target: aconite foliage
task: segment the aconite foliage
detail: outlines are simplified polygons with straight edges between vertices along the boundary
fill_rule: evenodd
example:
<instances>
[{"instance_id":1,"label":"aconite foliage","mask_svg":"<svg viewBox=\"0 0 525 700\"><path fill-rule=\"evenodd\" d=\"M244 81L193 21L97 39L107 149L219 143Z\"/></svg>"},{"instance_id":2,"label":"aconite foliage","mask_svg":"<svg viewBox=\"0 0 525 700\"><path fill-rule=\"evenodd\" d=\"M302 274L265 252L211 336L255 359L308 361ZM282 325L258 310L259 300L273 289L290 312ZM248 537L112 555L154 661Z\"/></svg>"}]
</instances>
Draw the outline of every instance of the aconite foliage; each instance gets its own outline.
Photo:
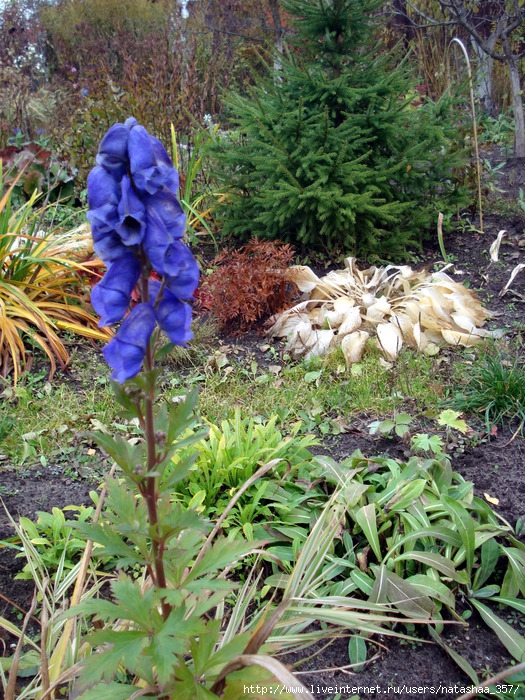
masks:
<instances>
[{"instance_id":1,"label":"aconite foliage","mask_svg":"<svg viewBox=\"0 0 525 700\"><path fill-rule=\"evenodd\" d=\"M435 104L415 89L418 80L410 71L410 56L399 63L391 52L385 51L375 38L377 0L332 0L283 0L294 33L290 41L293 50L282 57L282 69L270 69L245 96L228 95L230 129L212 145L215 172L228 194L217 210L223 233L244 239L255 235L310 247L340 249L359 255L372 254L381 259L406 256L407 248L420 246L426 228L435 222L438 211L446 211L465 196L455 179L458 155L452 153L454 130L450 120L451 99L446 98Z\"/></svg>"}]
</instances>

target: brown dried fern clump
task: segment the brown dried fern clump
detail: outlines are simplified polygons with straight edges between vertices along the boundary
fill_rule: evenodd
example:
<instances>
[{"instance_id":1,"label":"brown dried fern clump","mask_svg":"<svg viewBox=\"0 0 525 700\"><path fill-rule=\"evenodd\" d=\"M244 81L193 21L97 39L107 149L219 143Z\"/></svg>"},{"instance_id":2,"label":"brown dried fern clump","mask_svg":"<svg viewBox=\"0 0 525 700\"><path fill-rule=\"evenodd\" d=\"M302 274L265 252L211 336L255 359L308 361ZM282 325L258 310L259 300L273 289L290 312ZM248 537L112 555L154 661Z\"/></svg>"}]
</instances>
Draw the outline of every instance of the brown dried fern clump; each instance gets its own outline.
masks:
<instances>
[{"instance_id":1,"label":"brown dried fern clump","mask_svg":"<svg viewBox=\"0 0 525 700\"><path fill-rule=\"evenodd\" d=\"M290 304L296 292L296 287L285 277L285 272L295 253L290 245L254 239L240 249L222 251L211 264L217 267L212 274L204 280L199 291L199 299L202 306L216 317L222 331L233 334L245 331L261 320L281 311Z\"/></svg>"}]
</instances>

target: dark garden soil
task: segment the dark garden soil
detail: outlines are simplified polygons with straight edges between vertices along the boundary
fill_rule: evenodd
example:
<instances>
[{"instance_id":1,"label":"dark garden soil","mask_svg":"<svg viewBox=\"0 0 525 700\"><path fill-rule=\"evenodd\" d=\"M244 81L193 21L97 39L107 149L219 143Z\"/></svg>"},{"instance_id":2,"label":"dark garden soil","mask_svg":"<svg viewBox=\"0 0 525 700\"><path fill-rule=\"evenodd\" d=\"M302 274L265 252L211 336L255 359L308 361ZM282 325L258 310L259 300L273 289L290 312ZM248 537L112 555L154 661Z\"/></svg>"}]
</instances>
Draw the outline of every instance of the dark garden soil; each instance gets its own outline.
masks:
<instances>
[{"instance_id":1,"label":"dark garden soil","mask_svg":"<svg viewBox=\"0 0 525 700\"><path fill-rule=\"evenodd\" d=\"M423 698L445 695L456 697L471 683L444 651L422 635L421 641L409 643L381 639L376 659L358 674L335 669L348 664L348 639L342 639L321 651L316 657L295 668L303 682L317 698L330 698L340 691L342 699L357 694L364 699L383 694L395 694L402 698L416 696ZM445 238L446 253L455 261L451 275L459 281L469 279L471 289L477 290L486 307L497 314L488 327L506 329L508 337L518 336L525 323L525 270L518 274L509 291L502 297L498 296L516 265L525 261L525 215L508 206L509 215L505 215L506 205L504 200L492 204L502 213L484 216L484 233L476 232L477 220L471 224L464 218L464 230ZM459 444L453 452L453 468L473 483L478 496L487 494L500 500L495 510L514 526L518 518L525 515L525 442L522 436L514 434L516 426L507 427L488 437L483 435L483 427L480 423L477 444ZM14 518L21 515L33 517L37 511L74 504L90 503L88 493L94 482L73 480L51 465L22 472L0 462L0 494L7 509ZM466 658L482 678L510 666L511 658L493 633L473 614L465 628L455 625L448 626L445 636L452 647ZM404 459L406 447L400 440L378 440L367 433L366 424L370 419L364 416L361 420L351 420L346 433L325 440L322 451L340 460L359 448L367 456L383 454ZM0 593L7 598L0 600L0 615L12 614L11 600L23 609L28 609L33 589L29 582L14 581L13 576L21 564L8 549L0 549ZM516 191L525 178L519 164L509 163L502 173L501 188ZM234 340L241 354L260 353L261 337L253 333ZM490 264L488 249L501 228L508 230L500 249L500 262ZM10 536L14 531L2 508L0 514L0 539ZM430 265L442 258L436 245L426 250L423 262ZM3 651L7 653L13 640L0 633L0 652L3 640L7 646ZM285 664L292 661L284 657Z\"/></svg>"}]
</instances>

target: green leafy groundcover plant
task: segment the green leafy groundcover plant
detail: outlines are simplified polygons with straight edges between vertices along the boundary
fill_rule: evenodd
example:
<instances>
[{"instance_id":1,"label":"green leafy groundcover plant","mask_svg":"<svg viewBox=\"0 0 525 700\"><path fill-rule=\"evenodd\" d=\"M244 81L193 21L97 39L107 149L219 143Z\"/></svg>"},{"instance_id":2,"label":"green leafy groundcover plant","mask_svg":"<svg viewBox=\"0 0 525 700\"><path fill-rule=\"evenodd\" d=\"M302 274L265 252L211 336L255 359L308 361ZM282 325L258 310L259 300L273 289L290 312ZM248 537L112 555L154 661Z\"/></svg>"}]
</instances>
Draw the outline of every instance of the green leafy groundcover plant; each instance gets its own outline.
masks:
<instances>
[{"instance_id":1,"label":"green leafy groundcover plant","mask_svg":"<svg viewBox=\"0 0 525 700\"><path fill-rule=\"evenodd\" d=\"M207 437L178 454L173 465L193 454L195 462L190 471L188 480L179 486L179 495L194 508L198 508L209 516L221 513L233 494L251 478L259 468L273 460L278 462L273 472L273 479L288 481L291 474L296 475L301 466L315 459L308 449L319 442L311 435L300 437L296 435L302 425L297 424L292 434L285 437L276 427L277 416L264 423L257 423L251 418L242 418L240 409L237 408L233 419L223 421L221 426L210 424ZM258 490L259 479L252 489L247 491L244 505L254 505L255 490Z\"/></svg>"},{"instance_id":2,"label":"green leafy groundcover plant","mask_svg":"<svg viewBox=\"0 0 525 700\"><path fill-rule=\"evenodd\" d=\"M292 40L296 52L279 56L279 70L273 69L244 97L230 93L228 115L232 128L211 148L217 177L227 195L217 209L223 233L243 239L251 237L278 239L305 247L341 249L358 256L406 257L408 248L420 246L425 228L434 227L438 211L450 211L458 203L464 202L465 193L453 175L465 159L454 152L456 133L448 95L435 104L423 96L414 107L415 81L410 75L407 61L396 66L396 57L378 45L373 32L380 2L371 0L358 3L353 0L284 0L295 33Z\"/></svg>"}]
</instances>

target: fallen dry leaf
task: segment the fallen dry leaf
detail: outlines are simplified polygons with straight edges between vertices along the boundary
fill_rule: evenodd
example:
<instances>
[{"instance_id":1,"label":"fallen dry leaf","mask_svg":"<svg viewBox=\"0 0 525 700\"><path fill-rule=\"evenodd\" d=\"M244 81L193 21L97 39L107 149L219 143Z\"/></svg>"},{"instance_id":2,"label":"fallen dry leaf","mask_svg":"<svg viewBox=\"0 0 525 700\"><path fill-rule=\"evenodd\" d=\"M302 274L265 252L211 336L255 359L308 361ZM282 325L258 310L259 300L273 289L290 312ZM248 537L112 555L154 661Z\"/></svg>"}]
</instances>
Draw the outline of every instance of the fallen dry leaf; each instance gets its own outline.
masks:
<instances>
[{"instance_id":1,"label":"fallen dry leaf","mask_svg":"<svg viewBox=\"0 0 525 700\"><path fill-rule=\"evenodd\" d=\"M493 497L486 493L483 494L488 503L489 502L494 505L499 505L499 499L495 497Z\"/></svg>"}]
</instances>

